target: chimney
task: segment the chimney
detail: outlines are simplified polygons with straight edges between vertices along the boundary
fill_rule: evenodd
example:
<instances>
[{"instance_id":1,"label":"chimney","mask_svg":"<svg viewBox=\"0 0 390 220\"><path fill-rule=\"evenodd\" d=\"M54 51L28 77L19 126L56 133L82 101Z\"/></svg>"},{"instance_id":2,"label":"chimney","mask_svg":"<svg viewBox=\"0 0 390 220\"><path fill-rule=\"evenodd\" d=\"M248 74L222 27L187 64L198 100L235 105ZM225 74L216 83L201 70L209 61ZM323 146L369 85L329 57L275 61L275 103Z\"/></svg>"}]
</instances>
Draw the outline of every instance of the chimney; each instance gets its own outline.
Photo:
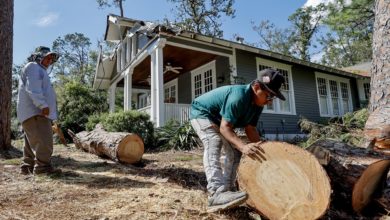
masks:
<instances>
[{"instance_id":1,"label":"chimney","mask_svg":"<svg viewBox=\"0 0 390 220\"><path fill-rule=\"evenodd\" d=\"M244 38L239 36L236 37L236 42L240 43L241 44L245 43L244 42Z\"/></svg>"}]
</instances>

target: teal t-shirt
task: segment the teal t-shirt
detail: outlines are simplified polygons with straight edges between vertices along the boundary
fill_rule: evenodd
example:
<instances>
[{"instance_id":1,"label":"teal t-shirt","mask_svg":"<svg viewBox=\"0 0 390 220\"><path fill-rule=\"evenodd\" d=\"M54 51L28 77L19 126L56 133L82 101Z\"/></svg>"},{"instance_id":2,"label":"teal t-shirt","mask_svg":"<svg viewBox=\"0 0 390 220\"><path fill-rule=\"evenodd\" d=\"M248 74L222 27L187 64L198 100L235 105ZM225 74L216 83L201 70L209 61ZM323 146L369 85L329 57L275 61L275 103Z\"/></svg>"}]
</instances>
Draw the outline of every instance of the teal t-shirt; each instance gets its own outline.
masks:
<instances>
[{"instance_id":1,"label":"teal t-shirt","mask_svg":"<svg viewBox=\"0 0 390 220\"><path fill-rule=\"evenodd\" d=\"M201 118L205 118L211 120L214 124L220 125L222 117L236 128L241 128L249 125L256 126L260 115L263 109L264 108L252 103L252 96L254 95L250 84L248 85L237 85L225 86L217 88L196 98L192 103L190 119Z\"/></svg>"}]
</instances>

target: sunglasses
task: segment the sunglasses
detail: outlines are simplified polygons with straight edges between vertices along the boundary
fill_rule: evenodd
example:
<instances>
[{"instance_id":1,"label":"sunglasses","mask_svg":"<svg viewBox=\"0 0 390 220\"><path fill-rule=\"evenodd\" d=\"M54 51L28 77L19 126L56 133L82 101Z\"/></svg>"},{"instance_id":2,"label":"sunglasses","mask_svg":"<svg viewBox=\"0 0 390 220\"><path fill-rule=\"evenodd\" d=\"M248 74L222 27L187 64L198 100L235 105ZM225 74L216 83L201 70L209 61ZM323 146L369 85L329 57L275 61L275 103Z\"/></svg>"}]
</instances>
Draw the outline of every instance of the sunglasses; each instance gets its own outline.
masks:
<instances>
[{"instance_id":1,"label":"sunglasses","mask_svg":"<svg viewBox=\"0 0 390 220\"><path fill-rule=\"evenodd\" d=\"M271 101L276 98L276 96L272 94L268 95L267 95L266 99L267 101Z\"/></svg>"}]
</instances>

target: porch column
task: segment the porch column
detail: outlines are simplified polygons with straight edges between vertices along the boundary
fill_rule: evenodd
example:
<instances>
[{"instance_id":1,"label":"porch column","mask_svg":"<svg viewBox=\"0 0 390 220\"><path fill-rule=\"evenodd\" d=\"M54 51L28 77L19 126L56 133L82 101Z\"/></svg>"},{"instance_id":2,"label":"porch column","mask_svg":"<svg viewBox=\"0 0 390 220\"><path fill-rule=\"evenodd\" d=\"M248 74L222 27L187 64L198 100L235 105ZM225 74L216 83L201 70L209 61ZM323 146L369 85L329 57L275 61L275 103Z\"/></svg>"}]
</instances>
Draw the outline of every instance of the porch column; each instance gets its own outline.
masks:
<instances>
[{"instance_id":1,"label":"porch column","mask_svg":"<svg viewBox=\"0 0 390 220\"><path fill-rule=\"evenodd\" d=\"M131 49L132 47L131 52L131 59L132 61L135 57L137 53L137 34L135 34L131 36L131 42L132 44Z\"/></svg>"},{"instance_id":2,"label":"porch column","mask_svg":"<svg viewBox=\"0 0 390 220\"><path fill-rule=\"evenodd\" d=\"M151 57L151 115L151 120L155 123L156 127L164 126L165 120L164 92L163 87L163 48L165 44L165 39L159 39L156 43L151 49L150 53Z\"/></svg>"},{"instance_id":3,"label":"porch column","mask_svg":"<svg viewBox=\"0 0 390 220\"><path fill-rule=\"evenodd\" d=\"M109 91L109 111L110 113L114 113L115 111L115 95L117 84L115 83L111 85Z\"/></svg>"},{"instance_id":4,"label":"porch column","mask_svg":"<svg viewBox=\"0 0 390 220\"><path fill-rule=\"evenodd\" d=\"M234 48L233 48L233 54L229 56L229 63L231 72L230 75L230 80L231 84L235 84L236 83L237 71L236 53L236 49Z\"/></svg>"},{"instance_id":5,"label":"porch column","mask_svg":"<svg viewBox=\"0 0 390 220\"><path fill-rule=\"evenodd\" d=\"M132 73L133 73L132 69L128 68L126 71L126 73L124 79L124 110L127 111L132 109L131 103L132 99Z\"/></svg>"}]
</instances>

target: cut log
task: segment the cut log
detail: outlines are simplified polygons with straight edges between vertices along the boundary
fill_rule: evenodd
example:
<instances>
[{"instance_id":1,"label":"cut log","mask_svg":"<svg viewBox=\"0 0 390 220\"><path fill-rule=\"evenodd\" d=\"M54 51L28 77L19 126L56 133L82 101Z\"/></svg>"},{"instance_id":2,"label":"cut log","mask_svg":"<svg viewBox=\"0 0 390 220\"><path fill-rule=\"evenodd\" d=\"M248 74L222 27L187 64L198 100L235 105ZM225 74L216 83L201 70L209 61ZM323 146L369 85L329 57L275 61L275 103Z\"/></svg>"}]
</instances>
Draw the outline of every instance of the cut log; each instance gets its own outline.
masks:
<instances>
[{"instance_id":1,"label":"cut log","mask_svg":"<svg viewBox=\"0 0 390 220\"><path fill-rule=\"evenodd\" d=\"M240 163L238 171L238 182L240 189L248 193L247 205L253 208L259 213L270 219L316 219L322 216L326 211L329 205L331 191L329 179L325 171L318 161L312 154L305 150L294 145L282 142L266 142L261 145L264 152L265 160L261 161L252 159L248 157L243 157Z\"/></svg>"},{"instance_id":2,"label":"cut log","mask_svg":"<svg viewBox=\"0 0 390 220\"><path fill-rule=\"evenodd\" d=\"M96 127L92 132L85 131L75 134L68 130L69 135L71 136L74 142L76 147L88 152L95 154L102 157L107 157L115 161L119 161L125 163L135 163L141 160L141 158L144 152L144 144L142 139L136 134L121 132L108 132L104 130L100 127Z\"/></svg>"},{"instance_id":3,"label":"cut log","mask_svg":"<svg viewBox=\"0 0 390 220\"><path fill-rule=\"evenodd\" d=\"M387 200L381 197L387 195L376 195L381 192L386 184L387 175L390 167L390 156L368 149L355 147L344 143L327 139L317 141L308 148L309 151L325 151L329 152L329 161L325 167L326 170L331 180L334 198L332 200L339 203L334 205L351 209L361 214L373 199L374 201ZM390 207L382 207L386 209Z\"/></svg>"}]
</instances>

